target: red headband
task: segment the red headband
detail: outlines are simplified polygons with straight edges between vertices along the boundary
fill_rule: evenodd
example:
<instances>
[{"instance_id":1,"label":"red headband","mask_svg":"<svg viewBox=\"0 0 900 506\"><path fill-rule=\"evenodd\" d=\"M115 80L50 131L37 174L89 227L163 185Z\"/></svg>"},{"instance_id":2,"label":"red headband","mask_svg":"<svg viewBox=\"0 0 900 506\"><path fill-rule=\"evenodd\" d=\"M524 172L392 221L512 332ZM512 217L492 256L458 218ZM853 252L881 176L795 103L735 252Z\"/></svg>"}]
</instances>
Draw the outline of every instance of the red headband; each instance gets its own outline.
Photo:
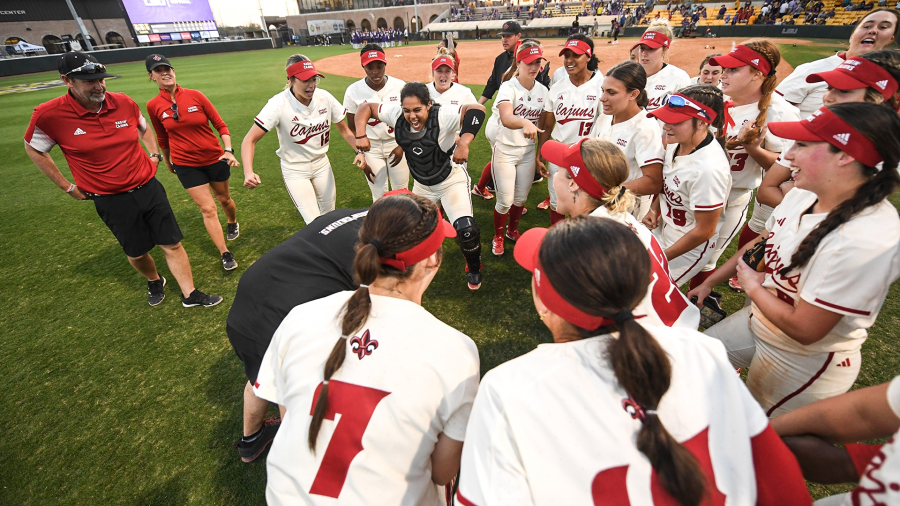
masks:
<instances>
[{"instance_id":1,"label":"red headband","mask_svg":"<svg viewBox=\"0 0 900 506\"><path fill-rule=\"evenodd\" d=\"M538 46L534 46L517 52L516 57L516 62L523 62L529 64L533 62L538 59L543 59L542 49Z\"/></svg>"},{"instance_id":2,"label":"red headband","mask_svg":"<svg viewBox=\"0 0 900 506\"><path fill-rule=\"evenodd\" d=\"M386 63L386 58L385 54L381 51L375 50L364 52L361 56L361 63L363 67L374 61L378 61Z\"/></svg>"},{"instance_id":3,"label":"red headband","mask_svg":"<svg viewBox=\"0 0 900 506\"><path fill-rule=\"evenodd\" d=\"M594 330L603 326L615 325L612 319L586 313L567 302L553 287L539 261L539 248L548 230L544 228L532 228L522 234L516 243L514 254L516 261L524 268L533 273L534 286L538 296L546 307L569 323L588 330Z\"/></svg>"},{"instance_id":4,"label":"red headband","mask_svg":"<svg viewBox=\"0 0 900 506\"><path fill-rule=\"evenodd\" d=\"M381 257L381 263L403 271L408 267L424 260L436 252L441 246L445 238L456 237L456 231L450 223L442 218L440 210L438 208L438 223L434 230L428 237L418 244L407 250L395 254L393 258L389 258Z\"/></svg>"},{"instance_id":5,"label":"red headband","mask_svg":"<svg viewBox=\"0 0 900 506\"><path fill-rule=\"evenodd\" d=\"M853 57L846 60L834 70L812 74L806 77L807 82L812 83L824 81L834 88L845 90L857 89L869 87L879 92L888 101L898 90L898 83L889 72L877 64L861 57Z\"/></svg>"},{"instance_id":6,"label":"red headband","mask_svg":"<svg viewBox=\"0 0 900 506\"><path fill-rule=\"evenodd\" d=\"M586 54L590 57L592 54L591 48L589 44L581 40L577 39L572 39L567 42L562 50L560 51L559 56L562 56L565 50L570 50L577 54Z\"/></svg>"},{"instance_id":7,"label":"red headband","mask_svg":"<svg viewBox=\"0 0 900 506\"><path fill-rule=\"evenodd\" d=\"M305 82L315 76L325 77L317 71L311 61L306 60L298 62L288 67L287 72L288 78L295 77Z\"/></svg>"},{"instance_id":8,"label":"red headband","mask_svg":"<svg viewBox=\"0 0 900 506\"><path fill-rule=\"evenodd\" d=\"M541 151L542 156L552 163L566 169L581 189L596 199L602 199L607 192L606 188L596 181L586 166L581 154L581 145L589 138L583 138L576 143L571 145L548 139L542 146Z\"/></svg>"},{"instance_id":9,"label":"red headband","mask_svg":"<svg viewBox=\"0 0 900 506\"><path fill-rule=\"evenodd\" d=\"M738 44L734 47L729 54L721 56L714 57L709 60L709 64L720 66L724 68L737 68L748 65L760 71L763 75L768 76L772 70L771 66L764 56L751 49L746 46Z\"/></svg>"},{"instance_id":10,"label":"red headband","mask_svg":"<svg viewBox=\"0 0 900 506\"><path fill-rule=\"evenodd\" d=\"M455 70L454 67L454 61L450 58L446 56L442 56L437 58L432 61L432 69L437 70L440 66L444 65L448 66L451 70Z\"/></svg>"},{"instance_id":11,"label":"red headband","mask_svg":"<svg viewBox=\"0 0 900 506\"><path fill-rule=\"evenodd\" d=\"M633 50L640 45L644 45L653 49L661 47L669 47L671 41L666 35L660 32L650 31L646 31L639 42L632 46L631 50Z\"/></svg>"},{"instance_id":12,"label":"red headband","mask_svg":"<svg viewBox=\"0 0 900 506\"><path fill-rule=\"evenodd\" d=\"M829 109L823 107L805 119L798 122L773 122L768 124L768 128L774 135L786 139L815 142L827 142L840 150L850 155L865 165L875 167L884 160L871 141Z\"/></svg>"}]
</instances>

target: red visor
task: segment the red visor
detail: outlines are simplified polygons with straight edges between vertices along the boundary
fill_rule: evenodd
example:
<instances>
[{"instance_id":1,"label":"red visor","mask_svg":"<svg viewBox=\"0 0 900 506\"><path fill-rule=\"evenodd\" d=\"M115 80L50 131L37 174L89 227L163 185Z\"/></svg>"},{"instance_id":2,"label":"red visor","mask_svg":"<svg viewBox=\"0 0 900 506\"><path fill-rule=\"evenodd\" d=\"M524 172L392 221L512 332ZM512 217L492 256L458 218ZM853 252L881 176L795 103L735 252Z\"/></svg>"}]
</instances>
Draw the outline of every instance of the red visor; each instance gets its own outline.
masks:
<instances>
[{"instance_id":1,"label":"red visor","mask_svg":"<svg viewBox=\"0 0 900 506\"><path fill-rule=\"evenodd\" d=\"M543 228L532 228L522 234L516 243L514 250L514 257L521 266L533 274L534 286L539 298L545 306L566 321L583 329L594 330L603 326L614 325L614 320L607 318L588 314L578 309L562 298L547 278L538 258L539 247L549 229Z\"/></svg>"},{"instance_id":2,"label":"red visor","mask_svg":"<svg viewBox=\"0 0 900 506\"><path fill-rule=\"evenodd\" d=\"M834 70L811 74L806 79L808 83L813 83L825 81L830 87L842 90L850 90L870 87L881 93L886 100L891 98L898 91L898 83L886 69L864 58L858 57L848 59Z\"/></svg>"},{"instance_id":3,"label":"red visor","mask_svg":"<svg viewBox=\"0 0 900 506\"><path fill-rule=\"evenodd\" d=\"M565 46L563 48L559 53L559 56L562 56L565 50L570 50L577 54L587 54L589 57L593 55L590 46L586 42L577 39L573 39L566 42Z\"/></svg>"},{"instance_id":4,"label":"red visor","mask_svg":"<svg viewBox=\"0 0 900 506\"><path fill-rule=\"evenodd\" d=\"M442 218L440 210L438 208L438 223L435 229L428 237L418 244L407 250L395 254L393 258L381 258L381 263L398 269L404 271L408 267L428 258L440 248L445 238L449 238L456 237L456 231L450 223Z\"/></svg>"},{"instance_id":5,"label":"red visor","mask_svg":"<svg viewBox=\"0 0 900 506\"><path fill-rule=\"evenodd\" d=\"M715 111L703 104L695 101L679 93L675 93L666 97L665 105L647 114L648 117L655 117L667 124L676 124L691 119L698 119L710 125L717 116Z\"/></svg>"},{"instance_id":6,"label":"red visor","mask_svg":"<svg viewBox=\"0 0 900 506\"><path fill-rule=\"evenodd\" d=\"M649 31L644 33L640 41L636 44L632 46L631 50L633 50L640 45L644 45L652 49L663 47L670 47L670 39L664 34L660 32Z\"/></svg>"},{"instance_id":7,"label":"red visor","mask_svg":"<svg viewBox=\"0 0 900 506\"><path fill-rule=\"evenodd\" d=\"M363 67L374 61L378 61L386 63L386 58L385 54L381 51L374 50L364 52L361 56L361 63Z\"/></svg>"},{"instance_id":8,"label":"red visor","mask_svg":"<svg viewBox=\"0 0 900 506\"><path fill-rule=\"evenodd\" d=\"M596 199L602 199L608 190L597 182L586 167L581 154L581 144L589 138L583 138L578 142L571 145L551 140L546 141L541 148L541 153L544 158L558 166L565 168L581 189Z\"/></svg>"},{"instance_id":9,"label":"red visor","mask_svg":"<svg viewBox=\"0 0 900 506\"><path fill-rule=\"evenodd\" d=\"M287 68L287 78L294 77L302 81L306 81L316 76L325 77L315 69L313 63L307 60L298 62Z\"/></svg>"},{"instance_id":10,"label":"red visor","mask_svg":"<svg viewBox=\"0 0 900 506\"><path fill-rule=\"evenodd\" d=\"M768 123L768 127L772 134L785 139L815 142L827 142L864 164L871 167L876 167L883 159L871 141L827 108L823 107L805 119L798 122L774 122Z\"/></svg>"},{"instance_id":11,"label":"red visor","mask_svg":"<svg viewBox=\"0 0 900 506\"><path fill-rule=\"evenodd\" d=\"M772 69L770 64L762 55L743 45L736 45L729 54L724 55L711 58L708 62L712 65L720 66L724 68L737 68L749 65L758 70L763 74L768 76Z\"/></svg>"},{"instance_id":12,"label":"red visor","mask_svg":"<svg viewBox=\"0 0 900 506\"><path fill-rule=\"evenodd\" d=\"M436 70L443 65L448 66L452 70L454 70L454 62L451 58L444 56L440 56L442 57L437 58L432 61L432 70Z\"/></svg>"},{"instance_id":13,"label":"red visor","mask_svg":"<svg viewBox=\"0 0 900 506\"><path fill-rule=\"evenodd\" d=\"M541 48L537 46L522 50L517 53L516 60L518 62L523 62L529 64L539 59L543 59L543 56Z\"/></svg>"}]
</instances>

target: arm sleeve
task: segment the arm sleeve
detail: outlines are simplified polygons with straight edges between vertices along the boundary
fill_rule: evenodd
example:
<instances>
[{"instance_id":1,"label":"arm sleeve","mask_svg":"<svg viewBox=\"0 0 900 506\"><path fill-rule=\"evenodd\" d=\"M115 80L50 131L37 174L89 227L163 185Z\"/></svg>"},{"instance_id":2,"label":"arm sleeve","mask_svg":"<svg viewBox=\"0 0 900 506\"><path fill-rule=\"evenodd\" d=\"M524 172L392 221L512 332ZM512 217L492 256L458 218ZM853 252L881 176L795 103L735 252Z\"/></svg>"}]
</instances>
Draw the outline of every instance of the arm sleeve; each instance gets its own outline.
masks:
<instances>
[{"instance_id":1,"label":"arm sleeve","mask_svg":"<svg viewBox=\"0 0 900 506\"><path fill-rule=\"evenodd\" d=\"M634 139L635 145L635 157L640 167L656 163L664 163L665 151L662 141L661 131L657 120L647 121L642 123L640 129Z\"/></svg>"},{"instance_id":2,"label":"arm sleeve","mask_svg":"<svg viewBox=\"0 0 900 506\"><path fill-rule=\"evenodd\" d=\"M400 105L381 104L378 108L378 119L392 128L396 128L396 122L402 114L402 109Z\"/></svg>"},{"instance_id":3,"label":"arm sleeve","mask_svg":"<svg viewBox=\"0 0 900 506\"><path fill-rule=\"evenodd\" d=\"M282 96L279 92L279 94L271 98L254 119L254 123L265 131L267 132L272 129L277 127L279 123L279 114L282 103Z\"/></svg>"},{"instance_id":4,"label":"arm sleeve","mask_svg":"<svg viewBox=\"0 0 900 506\"><path fill-rule=\"evenodd\" d=\"M690 195L690 209L694 211L708 211L722 208L727 200L729 189L727 178L713 171L708 171L702 170L697 172L699 177L691 184Z\"/></svg>"},{"instance_id":5,"label":"arm sleeve","mask_svg":"<svg viewBox=\"0 0 900 506\"><path fill-rule=\"evenodd\" d=\"M57 142L49 136L41 127L43 124L41 113L35 110L32 115L28 127L24 136L24 142L37 151L43 153L48 153Z\"/></svg>"},{"instance_id":6,"label":"arm sleeve","mask_svg":"<svg viewBox=\"0 0 900 506\"><path fill-rule=\"evenodd\" d=\"M215 108L205 95L198 91L199 96L198 99L203 106L208 118L214 127L218 132L220 136L225 135L230 135L227 125L221 117Z\"/></svg>"},{"instance_id":7,"label":"arm sleeve","mask_svg":"<svg viewBox=\"0 0 900 506\"><path fill-rule=\"evenodd\" d=\"M147 109L152 125L157 137L158 144L161 149L169 149L169 142L168 133L158 116L158 112L152 103L148 103Z\"/></svg>"},{"instance_id":8,"label":"arm sleeve","mask_svg":"<svg viewBox=\"0 0 900 506\"><path fill-rule=\"evenodd\" d=\"M790 504L795 505L811 505L812 501L797 460L787 447L781 440L769 424L761 433L751 438L751 444L757 490L757 505L761 506Z\"/></svg>"}]
</instances>

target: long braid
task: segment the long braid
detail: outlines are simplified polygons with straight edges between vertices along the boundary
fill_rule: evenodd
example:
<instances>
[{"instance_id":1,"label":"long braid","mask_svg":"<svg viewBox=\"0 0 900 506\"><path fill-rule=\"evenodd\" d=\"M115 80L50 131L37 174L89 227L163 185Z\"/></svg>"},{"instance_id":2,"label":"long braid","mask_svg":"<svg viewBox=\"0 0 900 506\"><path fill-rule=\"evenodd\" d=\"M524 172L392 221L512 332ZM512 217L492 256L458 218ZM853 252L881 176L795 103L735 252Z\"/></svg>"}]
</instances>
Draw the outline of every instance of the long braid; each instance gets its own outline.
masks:
<instances>
[{"instance_id":1,"label":"long braid","mask_svg":"<svg viewBox=\"0 0 900 506\"><path fill-rule=\"evenodd\" d=\"M900 116L884 107L868 103L842 103L828 108L840 117L872 142L884 160L880 171L875 168L862 165L863 176L870 178L856 190L854 196L838 205L805 237L792 257L789 265L778 272L785 277L791 270L805 266L815 253L820 242L830 233L869 207L879 204L900 187L900 175L897 170L900 153L900 141L894 136L900 129ZM838 149L831 146L833 153Z\"/></svg>"},{"instance_id":2,"label":"long braid","mask_svg":"<svg viewBox=\"0 0 900 506\"><path fill-rule=\"evenodd\" d=\"M767 121L767 110L771 103L771 98L777 84L777 77L775 71L781 60L780 52L775 44L767 40L751 40L742 44L763 56L769 63L772 70L769 76L765 76L760 86L762 96L758 103L759 111L752 128L743 139L731 139L726 142L726 148L730 150L739 148L745 143L750 144L756 141ZM751 71L762 75L759 71L751 67Z\"/></svg>"}]
</instances>

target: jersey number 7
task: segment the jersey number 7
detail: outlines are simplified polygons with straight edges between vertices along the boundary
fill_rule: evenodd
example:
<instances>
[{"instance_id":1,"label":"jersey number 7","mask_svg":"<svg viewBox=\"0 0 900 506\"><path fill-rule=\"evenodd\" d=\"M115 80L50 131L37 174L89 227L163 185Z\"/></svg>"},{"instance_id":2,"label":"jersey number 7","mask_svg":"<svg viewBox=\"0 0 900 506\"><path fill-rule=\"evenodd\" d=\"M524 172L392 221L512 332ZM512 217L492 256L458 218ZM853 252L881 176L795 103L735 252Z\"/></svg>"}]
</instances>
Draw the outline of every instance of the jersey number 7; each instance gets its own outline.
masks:
<instances>
[{"instance_id":1,"label":"jersey number 7","mask_svg":"<svg viewBox=\"0 0 900 506\"><path fill-rule=\"evenodd\" d=\"M374 411L379 402L391 393L384 391L335 380L329 381L328 402L325 419L334 421L336 413L341 415L326 449L318 471L310 489L309 493L337 498L346 480L351 462L363 449L362 438ZM310 414L313 414L322 384L320 383L315 392Z\"/></svg>"}]
</instances>

